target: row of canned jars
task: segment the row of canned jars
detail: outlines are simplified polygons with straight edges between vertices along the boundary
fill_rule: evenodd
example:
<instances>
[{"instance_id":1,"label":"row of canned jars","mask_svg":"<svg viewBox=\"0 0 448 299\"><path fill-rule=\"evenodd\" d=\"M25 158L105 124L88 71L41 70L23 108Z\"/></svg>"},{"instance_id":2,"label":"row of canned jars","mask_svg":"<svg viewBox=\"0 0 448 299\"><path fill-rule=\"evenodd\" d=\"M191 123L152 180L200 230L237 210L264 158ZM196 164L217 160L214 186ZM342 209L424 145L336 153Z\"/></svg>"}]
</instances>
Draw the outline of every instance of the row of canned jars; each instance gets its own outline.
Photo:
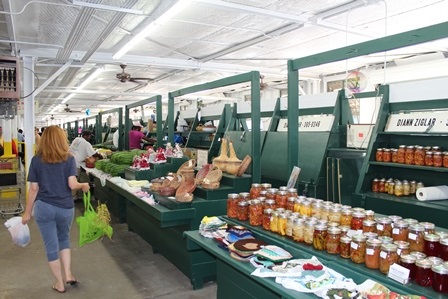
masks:
<instances>
[{"instance_id":1,"label":"row of canned jars","mask_svg":"<svg viewBox=\"0 0 448 299\"><path fill-rule=\"evenodd\" d=\"M448 167L448 151L442 152L439 146L426 146L400 145L398 149L392 148L377 148L375 156L375 160L379 162L389 162L413 165L425 166L444 167Z\"/></svg>"},{"instance_id":2,"label":"row of canned jars","mask_svg":"<svg viewBox=\"0 0 448 299\"><path fill-rule=\"evenodd\" d=\"M413 180L410 181L406 180L401 181L396 179L395 180L391 178L387 180L384 178L381 179L375 178L372 182L371 190L374 192L386 193L390 195L394 195L399 197L404 196L414 195L419 188L426 187L422 182L417 182Z\"/></svg>"}]
</instances>

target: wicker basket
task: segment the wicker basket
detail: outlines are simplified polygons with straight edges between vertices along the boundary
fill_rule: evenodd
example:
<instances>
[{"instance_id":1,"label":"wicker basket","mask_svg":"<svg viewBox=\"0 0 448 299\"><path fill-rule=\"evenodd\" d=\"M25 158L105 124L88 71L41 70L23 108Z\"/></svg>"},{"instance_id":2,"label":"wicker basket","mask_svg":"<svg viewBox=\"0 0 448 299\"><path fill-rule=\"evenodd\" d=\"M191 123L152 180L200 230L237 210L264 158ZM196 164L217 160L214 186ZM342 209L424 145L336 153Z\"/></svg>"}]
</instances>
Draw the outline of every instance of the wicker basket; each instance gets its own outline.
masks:
<instances>
[{"instance_id":1,"label":"wicker basket","mask_svg":"<svg viewBox=\"0 0 448 299\"><path fill-rule=\"evenodd\" d=\"M240 177L241 176L243 175L250 165L251 161L251 157L248 155L246 155L246 156L243 160L238 170L236 175Z\"/></svg>"}]
</instances>

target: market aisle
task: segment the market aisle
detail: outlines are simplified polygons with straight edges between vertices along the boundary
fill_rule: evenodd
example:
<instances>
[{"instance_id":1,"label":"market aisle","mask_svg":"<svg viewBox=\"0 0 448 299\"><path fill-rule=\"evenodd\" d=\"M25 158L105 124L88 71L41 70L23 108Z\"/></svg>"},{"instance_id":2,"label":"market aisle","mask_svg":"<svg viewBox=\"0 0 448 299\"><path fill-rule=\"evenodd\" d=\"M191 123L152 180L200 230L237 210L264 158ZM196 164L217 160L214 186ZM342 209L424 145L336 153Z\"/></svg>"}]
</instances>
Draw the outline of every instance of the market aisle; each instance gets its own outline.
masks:
<instances>
[{"instance_id":1,"label":"market aisle","mask_svg":"<svg viewBox=\"0 0 448 299\"><path fill-rule=\"evenodd\" d=\"M63 295L50 289L53 281L45 257L44 247L37 227L34 221L30 222L31 235L32 241L26 248L21 248L12 244L9 232L3 225L6 219L2 219L2 226L0 233L0 299L19 298L117 298L137 299L142 298L174 299L179 298L216 298L216 283L206 283L203 289L194 291L191 286L188 279L172 264L159 254L153 254L151 246L134 233L127 231L127 224L113 224L114 232L113 242L106 238L78 248L78 226L74 223L71 236L72 244L73 273L81 283L74 287L67 287L67 292ZM84 204L80 202L76 206L76 215L80 214Z\"/></svg>"}]
</instances>

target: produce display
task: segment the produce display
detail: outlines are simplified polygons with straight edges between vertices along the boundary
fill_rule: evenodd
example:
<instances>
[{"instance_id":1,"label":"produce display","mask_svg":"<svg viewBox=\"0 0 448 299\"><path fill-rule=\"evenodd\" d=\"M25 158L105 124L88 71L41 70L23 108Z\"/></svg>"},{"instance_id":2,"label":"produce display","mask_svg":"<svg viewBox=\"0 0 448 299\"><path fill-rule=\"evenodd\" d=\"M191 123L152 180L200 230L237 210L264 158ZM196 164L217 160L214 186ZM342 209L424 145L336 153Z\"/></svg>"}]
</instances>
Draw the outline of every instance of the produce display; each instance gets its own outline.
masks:
<instances>
[{"instance_id":1,"label":"produce display","mask_svg":"<svg viewBox=\"0 0 448 299\"><path fill-rule=\"evenodd\" d=\"M135 156L147 152L140 150L131 150L133 151L128 151L116 152L111 155L110 159L99 160L95 162L95 168L103 171L112 175L113 176L117 176L124 172L125 169L130 167L133 162Z\"/></svg>"}]
</instances>

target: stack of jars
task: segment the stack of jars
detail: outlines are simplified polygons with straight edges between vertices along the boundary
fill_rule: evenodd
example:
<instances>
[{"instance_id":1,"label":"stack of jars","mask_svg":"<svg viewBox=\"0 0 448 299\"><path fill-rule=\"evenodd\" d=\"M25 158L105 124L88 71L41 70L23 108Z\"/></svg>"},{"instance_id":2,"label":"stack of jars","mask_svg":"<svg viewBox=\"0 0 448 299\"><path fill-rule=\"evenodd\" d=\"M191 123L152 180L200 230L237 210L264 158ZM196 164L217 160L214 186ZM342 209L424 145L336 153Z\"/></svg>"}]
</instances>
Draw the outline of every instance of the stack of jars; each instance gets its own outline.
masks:
<instances>
[{"instance_id":1,"label":"stack of jars","mask_svg":"<svg viewBox=\"0 0 448 299\"><path fill-rule=\"evenodd\" d=\"M396 179L395 180L391 178L387 180L384 178L380 179L376 178L372 181L372 192L376 192L385 193L399 197L406 196L415 195L417 190L424 187L424 184L421 182L417 182L414 180L409 181L405 180L401 181Z\"/></svg>"},{"instance_id":2,"label":"stack of jars","mask_svg":"<svg viewBox=\"0 0 448 299\"><path fill-rule=\"evenodd\" d=\"M430 146L408 145L400 145L398 149L392 148L377 148L375 155L375 160L379 162L386 162L399 163L403 164L425 166L444 167L448 167L448 152L442 152L440 146Z\"/></svg>"}]
</instances>

